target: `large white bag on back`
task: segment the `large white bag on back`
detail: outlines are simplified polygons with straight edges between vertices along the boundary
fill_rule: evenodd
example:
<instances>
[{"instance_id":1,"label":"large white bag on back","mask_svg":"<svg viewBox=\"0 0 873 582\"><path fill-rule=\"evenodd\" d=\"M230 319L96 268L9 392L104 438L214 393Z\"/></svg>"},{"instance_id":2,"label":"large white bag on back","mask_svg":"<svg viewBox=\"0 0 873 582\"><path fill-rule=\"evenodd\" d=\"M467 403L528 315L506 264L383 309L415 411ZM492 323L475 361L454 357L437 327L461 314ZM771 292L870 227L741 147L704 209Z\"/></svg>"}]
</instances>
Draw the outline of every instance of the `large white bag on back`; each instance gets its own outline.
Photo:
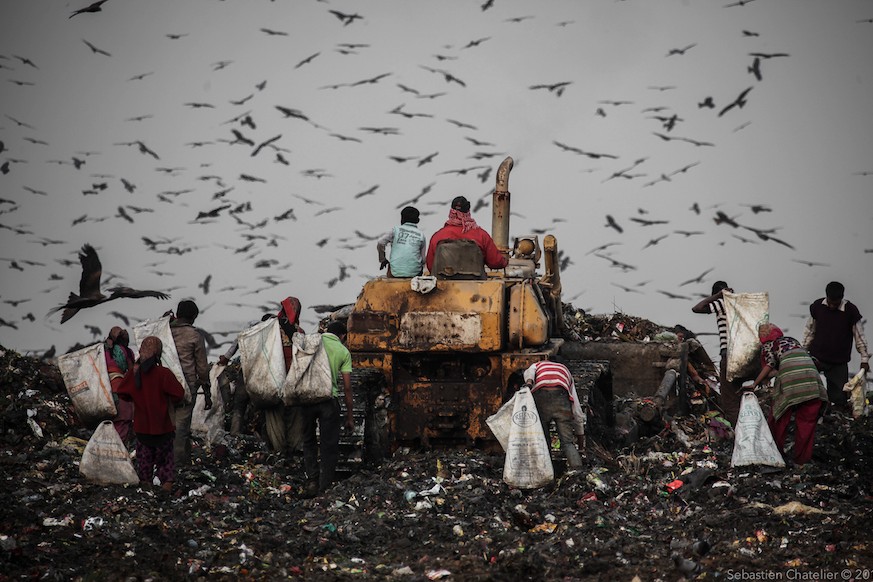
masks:
<instances>
[{"instance_id":1,"label":"large white bag on back","mask_svg":"<svg viewBox=\"0 0 873 582\"><path fill-rule=\"evenodd\" d=\"M760 349L761 345L758 334L758 326L769 321L769 301L767 292L751 293L737 293L723 292L723 298L728 325L726 377L728 381L752 379L760 372Z\"/></svg>"},{"instance_id":2,"label":"large white bag on back","mask_svg":"<svg viewBox=\"0 0 873 582\"><path fill-rule=\"evenodd\" d=\"M242 371L250 398L255 405L261 407L270 407L282 404L284 393L283 388L286 376L280 329L278 319L271 318L240 332L238 342Z\"/></svg>"},{"instance_id":3,"label":"large white bag on back","mask_svg":"<svg viewBox=\"0 0 873 582\"><path fill-rule=\"evenodd\" d=\"M103 342L58 357L58 366L63 378L68 393L79 418L84 425L93 428L102 421L114 418L117 412L112 396L110 383L105 359Z\"/></svg>"},{"instance_id":4,"label":"large white bag on back","mask_svg":"<svg viewBox=\"0 0 873 582\"><path fill-rule=\"evenodd\" d=\"M533 397L529 388L521 388L515 396L503 476L504 482L511 486L522 488L535 488L547 485L554 480L554 474L549 447L545 437Z\"/></svg>"},{"instance_id":5,"label":"large white bag on back","mask_svg":"<svg viewBox=\"0 0 873 582\"><path fill-rule=\"evenodd\" d=\"M730 466L736 467L750 465L764 465L776 467L784 467L785 463L775 443L763 412L754 393L746 392L742 397L739 414L735 430L734 447Z\"/></svg>"},{"instance_id":6,"label":"large white bag on back","mask_svg":"<svg viewBox=\"0 0 873 582\"><path fill-rule=\"evenodd\" d=\"M171 370L184 388L184 404L191 404L193 397L185 378L170 327L170 317L166 316L158 319L142 321L133 327L134 339L138 350L145 337L154 336L162 341L162 350L161 365Z\"/></svg>"},{"instance_id":7,"label":"large white bag on back","mask_svg":"<svg viewBox=\"0 0 873 582\"><path fill-rule=\"evenodd\" d=\"M305 334L296 332L292 337L292 361L285 380L283 400L286 405L310 404L327 400L332 397L333 383L329 360L320 333Z\"/></svg>"}]
</instances>

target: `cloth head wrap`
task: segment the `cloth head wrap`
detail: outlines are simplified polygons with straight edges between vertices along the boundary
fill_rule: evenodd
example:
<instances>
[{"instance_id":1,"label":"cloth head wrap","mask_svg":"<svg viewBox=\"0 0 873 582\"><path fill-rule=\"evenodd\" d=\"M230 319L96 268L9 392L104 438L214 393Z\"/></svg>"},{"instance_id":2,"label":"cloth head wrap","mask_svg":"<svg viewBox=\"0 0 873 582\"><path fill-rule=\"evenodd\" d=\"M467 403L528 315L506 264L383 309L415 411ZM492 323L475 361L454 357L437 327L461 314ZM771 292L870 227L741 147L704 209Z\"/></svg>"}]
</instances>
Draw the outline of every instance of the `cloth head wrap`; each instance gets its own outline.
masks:
<instances>
[{"instance_id":1,"label":"cloth head wrap","mask_svg":"<svg viewBox=\"0 0 873 582\"><path fill-rule=\"evenodd\" d=\"M160 339L154 336L147 336L140 345L139 358L139 362L134 368L135 385L137 389L141 389L142 385L142 374L148 372L155 366L159 364L162 351L162 343Z\"/></svg>"},{"instance_id":2,"label":"cloth head wrap","mask_svg":"<svg viewBox=\"0 0 873 582\"><path fill-rule=\"evenodd\" d=\"M758 330L759 338L762 344L769 341L773 341L784 336L782 329L771 323L766 323L759 326Z\"/></svg>"},{"instance_id":3,"label":"cloth head wrap","mask_svg":"<svg viewBox=\"0 0 873 582\"><path fill-rule=\"evenodd\" d=\"M449 219L445 222L445 226L458 226L462 227L462 232L465 233L478 227L478 225L469 212L462 212L452 207L449 212Z\"/></svg>"}]
</instances>

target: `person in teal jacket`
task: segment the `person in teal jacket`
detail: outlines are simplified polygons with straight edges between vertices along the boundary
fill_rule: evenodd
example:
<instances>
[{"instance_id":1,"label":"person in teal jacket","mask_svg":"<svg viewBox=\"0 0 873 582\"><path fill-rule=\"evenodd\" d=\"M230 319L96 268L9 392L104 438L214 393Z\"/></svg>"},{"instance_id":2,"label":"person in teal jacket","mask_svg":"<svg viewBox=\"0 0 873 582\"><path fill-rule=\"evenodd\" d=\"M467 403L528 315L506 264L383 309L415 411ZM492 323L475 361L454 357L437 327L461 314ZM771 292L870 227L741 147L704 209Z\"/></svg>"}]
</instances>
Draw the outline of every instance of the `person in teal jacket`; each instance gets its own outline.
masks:
<instances>
[{"instance_id":1,"label":"person in teal jacket","mask_svg":"<svg viewBox=\"0 0 873 582\"><path fill-rule=\"evenodd\" d=\"M388 277L414 277L422 274L425 259L426 243L425 237L418 227L420 213L415 207L407 206L401 212L401 224L395 227L376 242L379 255L380 270L388 266ZM389 243L391 247L390 258L386 258L386 247Z\"/></svg>"}]
</instances>

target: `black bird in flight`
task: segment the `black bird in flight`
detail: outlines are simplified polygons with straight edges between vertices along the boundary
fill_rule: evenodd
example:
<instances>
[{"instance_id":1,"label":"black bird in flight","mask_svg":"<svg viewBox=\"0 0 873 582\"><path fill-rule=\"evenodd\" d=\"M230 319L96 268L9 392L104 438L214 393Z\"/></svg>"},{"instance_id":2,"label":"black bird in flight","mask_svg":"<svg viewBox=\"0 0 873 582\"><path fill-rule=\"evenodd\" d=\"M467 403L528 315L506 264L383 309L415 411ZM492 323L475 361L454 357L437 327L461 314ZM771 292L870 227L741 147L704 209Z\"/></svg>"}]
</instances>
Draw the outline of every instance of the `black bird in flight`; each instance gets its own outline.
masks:
<instances>
[{"instance_id":1,"label":"black bird in flight","mask_svg":"<svg viewBox=\"0 0 873 582\"><path fill-rule=\"evenodd\" d=\"M270 145L281 138L283 134L279 134L275 136L258 144L251 154L252 157L254 157L265 147Z\"/></svg>"},{"instance_id":2,"label":"black bird in flight","mask_svg":"<svg viewBox=\"0 0 873 582\"><path fill-rule=\"evenodd\" d=\"M782 52L778 53L765 53L755 52L753 53L749 53L750 56L762 58L767 59L778 57L787 57L791 54Z\"/></svg>"},{"instance_id":3,"label":"black bird in flight","mask_svg":"<svg viewBox=\"0 0 873 582\"><path fill-rule=\"evenodd\" d=\"M684 141L692 144L696 146L714 146L714 144L710 142L706 142L697 140L691 138L676 136L669 136L656 132L651 132L655 135L665 141Z\"/></svg>"},{"instance_id":4,"label":"black bird in flight","mask_svg":"<svg viewBox=\"0 0 873 582\"><path fill-rule=\"evenodd\" d=\"M622 233L624 228L617 224L614 218L610 215L606 215L606 219L607 221L605 226L608 227L614 228L617 232Z\"/></svg>"},{"instance_id":5,"label":"black bird in flight","mask_svg":"<svg viewBox=\"0 0 873 582\"><path fill-rule=\"evenodd\" d=\"M529 86L530 90L546 89L550 92L554 92L556 96L561 97L564 91L572 82L558 82L551 84L538 84Z\"/></svg>"},{"instance_id":6,"label":"black bird in flight","mask_svg":"<svg viewBox=\"0 0 873 582\"><path fill-rule=\"evenodd\" d=\"M587 152L575 147L567 145L557 141L552 140L554 144L563 150L571 152L588 157L594 159L607 158L614 159L618 159L618 156L608 154L591 152Z\"/></svg>"},{"instance_id":7,"label":"black bird in flight","mask_svg":"<svg viewBox=\"0 0 873 582\"><path fill-rule=\"evenodd\" d=\"M112 57L110 53L104 50L100 49L88 41L82 38L83 43L87 45L91 50L94 54L100 54L108 57Z\"/></svg>"},{"instance_id":8,"label":"black bird in flight","mask_svg":"<svg viewBox=\"0 0 873 582\"><path fill-rule=\"evenodd\" d=\"M697 43L693 43L681 48L674 48L669 50L666 56L679 55L683 55L689 50L697 45Z\"/></svg>"},{"instance_id":9,"label":"black bird in flight","mask_svg":"<svg viewBox=\"0 0 873 582\"><path fill-rule=\"evenodd\" d=\"M747 71L755 76L758 81L762 81L762 76L760 68L760 57L755 57L752 66L747 67Z\"/></svg>"},{"instance_id":10,"label":"black bird in flight","mask_svg":"<svg viewBox=\"0 0 873 582\"><path fill-rule=\"evenodd\" d=\"M84 13L94 13L102 11L102 5L108 0L99 0L95 2L84 8L75 11L71 14L69 18Z\"/></svg>"},{"instance_id":11,"label":"black bird in flight","mask_svg":"<svg viewBox=\"0 0 873 582\"><path fill-rule=\"evenodd\" d=\"M707 96L702 102L698 103L698 107L701 108L715 108L715 105L712 97L711 96Z\"/></svg>"},{"instance_id":12,"label":"black bird in flight","mask_svg":"<svg viewBox=\"0 0 873 582\"><path fill-rule=\"evenodd\" d=\"M153 297L166 300L170 296L163 292L148 290L137 290L127 287L119 286L107 290L112 293L108 296L101 294L100 287L102 272L102 266L96 251L91 245L85 244L79 254L79 258L82 268L82 273L79 286L79 296L71 292L66 304L56 307L49 312L53 313L63 309L61 323L66 322L76 314L79 310L91 307L113 300L125 297L130 298Z\"/></svg>"},{"instance_id":13,"label":"black bird in flight","mask_svg":"<svg viewBox=\"0 0 873 582\"><path fill-rule=\"evenodd\" d=\"M363 19L362 15L356 14L346 14L336 10L329 10L328 12L332 14L342 21L344 26L351 24L357 19Z\"/></svg>"},{"instance_id":14,"label":"black bird in flight","mask_svg":"<svg viewBox=\"0 0 873 582\"><path fill-rule=\"evenodd\" d=\"M724 8L740 6L743 6L754 1L755 0L738 0L735 2L731 3L724 6Z\"/></svg>"},{"instance_id":15,"label":"black bird in flight","mask_svg":"<svg viewBox=\"0 0 873 582\"><path fill-rule=\"evenodd\" d=\"M704 277L715 269L713 268L709 268L702 273L696 277L683 282L679 284L679 287L694 283L702 284Z\"/></svg>"},{"instance_id":16,"label":"black bird in flight","mask_svg":"<svg viewBox=\"0 0 873 582\"><path fill-rule=\"evenodd\" d=\"M320 51L315 53L305 58L297 63L294 68L296 69L304 65L309 63L313 60L320 55Z\"/></svg>"},{"instance_id":17,"label":"black bird in flight","mask_svg":"<svg viewBox=\"0 0 873 582\"><path fill-rule=\"evenodd\" d=\"M749 87L739 94L737 98L732 102L726 106L719 112L718 116L721 117L722 116L734 107L742 108L747 104L746 98L748 94L752 89L754 87Z\"/></svg>"}]
</instances>

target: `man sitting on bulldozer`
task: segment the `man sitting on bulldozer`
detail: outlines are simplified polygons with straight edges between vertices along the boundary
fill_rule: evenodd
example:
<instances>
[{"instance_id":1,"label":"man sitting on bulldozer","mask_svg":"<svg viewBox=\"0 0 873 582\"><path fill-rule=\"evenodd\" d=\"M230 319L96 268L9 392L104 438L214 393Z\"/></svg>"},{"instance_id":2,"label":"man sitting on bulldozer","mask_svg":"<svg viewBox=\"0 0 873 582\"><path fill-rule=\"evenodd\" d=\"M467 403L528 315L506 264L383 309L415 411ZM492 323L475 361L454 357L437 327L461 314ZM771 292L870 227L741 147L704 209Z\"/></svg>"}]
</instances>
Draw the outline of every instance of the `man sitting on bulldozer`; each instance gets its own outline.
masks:
<instances>
[{"instance_id":1,"label":"man sitting on bulldozer","mask_svg":"<svg viewBox=\"0 0 873 582\"><path fill-rule=\"evenodd\" d=\"M490 234L479 226L470 214L470 202L462 195L453 199L448 219L443 227L432 235L427 251L426 264L430 274L440 277L485 279L484 266L498 270L507 266L508 258L496 246ZM462 254L466 260L458 260ZM453 251L451 247L462 247ZM458 244L453 241L464 241ZM475 245L465 241L472 241Z\"/></svg>"}]
</instances>

